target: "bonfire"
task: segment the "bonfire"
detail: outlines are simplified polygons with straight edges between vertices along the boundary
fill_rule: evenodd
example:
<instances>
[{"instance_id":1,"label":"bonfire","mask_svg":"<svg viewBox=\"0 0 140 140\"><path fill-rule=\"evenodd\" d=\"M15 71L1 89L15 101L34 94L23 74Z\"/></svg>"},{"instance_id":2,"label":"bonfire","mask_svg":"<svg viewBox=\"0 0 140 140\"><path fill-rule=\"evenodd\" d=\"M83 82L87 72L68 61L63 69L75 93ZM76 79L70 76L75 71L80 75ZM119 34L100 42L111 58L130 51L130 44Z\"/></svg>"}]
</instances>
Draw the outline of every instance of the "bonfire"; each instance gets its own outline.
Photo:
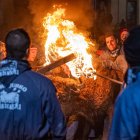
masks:
<instances>
[{"instance_id":1,"label":"bonfire","mask_svg":"<svg viewBox=\"0 0 140 140\"><path fill-rule=\"evenodd\" d=\"M119 79L118 73L110 70L106 70L100 66L98 69L95 69L93 64L98 63L94 59L94 50L96 50L96 46L93 42L88 36L88 34L79 30L72 20L68 20L65 16L65 9L60 7L54 6L54 11L47 14L44 20L43 24L44 28L44 32L46 33L45 49L45 55L46 61L44 65L50 65L58 60L71 54L74 54L75 56L72 60L46 73L46 76L50 78L56 86L57 90L58 97L62 107L64 113L67 118L72 115L77 114L82 112L91 123L94 128L97 135L102 133L104 119L107 114L108 110L113 104L116 97L120 89L120 85L113 83L109 80L94 76L96 71L97 71L103 75L108 76L115 79Z\"/></svg>"}]
</instances>

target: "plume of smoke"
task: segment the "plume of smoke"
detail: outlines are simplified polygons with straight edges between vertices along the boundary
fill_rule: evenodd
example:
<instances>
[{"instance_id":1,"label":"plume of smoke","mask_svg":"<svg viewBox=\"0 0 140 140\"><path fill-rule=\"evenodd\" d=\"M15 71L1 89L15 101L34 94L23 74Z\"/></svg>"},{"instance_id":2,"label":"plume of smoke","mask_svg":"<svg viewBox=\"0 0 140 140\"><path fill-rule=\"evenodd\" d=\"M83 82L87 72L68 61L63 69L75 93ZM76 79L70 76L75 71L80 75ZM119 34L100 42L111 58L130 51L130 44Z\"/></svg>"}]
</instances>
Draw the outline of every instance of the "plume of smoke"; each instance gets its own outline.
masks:
<instances>
[{"instance_id":1,"label":"plume of smoke","mask_svg":"<svg viewBox=\"0 0 140 140\"><path fill-rule=\"evenodd\" d=\"M47 13L48 12L52 9L53 5L60 5L65 6L66 10L66 17L78 23L79 25L84 26L87 28L90 28L92 26L93 20L93 11L92 0L75 0L77 1L69 0L29 0L29 8L31 12L34 16L34 22L37 22L38 24L39 19L44 17ZM82 21L84 22L81 22Z\"/></svg>"},{"instance_id":2,"label":"plume of smoke","mask_svg":"<svg viewBox=\"0 0 140 140\"><path fill-rule=\"evenodd\" d=\"M62 7L66 8L66 18L73 21L78 26L76 27L81 28L85 30L90 29L92 27L93 23L94 12L93 11L92 0L75 0L77 1L69 0L29 0L29 8L32 15L33 13L33 24L36 26L33 26L34 30L38 33L42 32L41 28L43 19L47 14L47 13L52 11L53 5L62 5Z\"/></svg>"}]
</instances>

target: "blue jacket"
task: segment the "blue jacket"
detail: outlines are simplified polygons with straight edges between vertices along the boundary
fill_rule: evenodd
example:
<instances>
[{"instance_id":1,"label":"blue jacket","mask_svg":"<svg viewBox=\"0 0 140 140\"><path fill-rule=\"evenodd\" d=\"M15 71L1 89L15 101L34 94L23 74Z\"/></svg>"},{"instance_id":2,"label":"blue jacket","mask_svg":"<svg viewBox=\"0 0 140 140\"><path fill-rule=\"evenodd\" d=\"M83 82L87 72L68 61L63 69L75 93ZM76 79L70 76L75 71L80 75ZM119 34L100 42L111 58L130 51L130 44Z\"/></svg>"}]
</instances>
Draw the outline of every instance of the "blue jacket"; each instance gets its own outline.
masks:
<instances>
[{"instance_id":1,"label":"blue jacket","mask_svg":"<svg viewBox=\"0 0 140 140\"><path fill-rule=\"evenodd\" d=\"M140 138L140 68L136 68L132 69L129 69L128 72L127 80L127 84L126 88L122 91L117 100L115 106L114 114L111 128L109 138L109 140L139 140Z\"/></svg>"},{"instance_id":2,"label":"blue jacket","mask_svg":"<svg viewBox=\"0 0 140 140\"><path fill-rule=\"evenodd\" d=\"M60 105L57 99L56 94L56 90L54 86L50 80L44 76L41 75L30 70L29 64L25 61L9 60L7 59L0 62L0 140L46 140L49 132L53 135L53 140L61 140L65 139L66 132L65 121L64 116L61 110Z\"/></svg>"}]
</instances>

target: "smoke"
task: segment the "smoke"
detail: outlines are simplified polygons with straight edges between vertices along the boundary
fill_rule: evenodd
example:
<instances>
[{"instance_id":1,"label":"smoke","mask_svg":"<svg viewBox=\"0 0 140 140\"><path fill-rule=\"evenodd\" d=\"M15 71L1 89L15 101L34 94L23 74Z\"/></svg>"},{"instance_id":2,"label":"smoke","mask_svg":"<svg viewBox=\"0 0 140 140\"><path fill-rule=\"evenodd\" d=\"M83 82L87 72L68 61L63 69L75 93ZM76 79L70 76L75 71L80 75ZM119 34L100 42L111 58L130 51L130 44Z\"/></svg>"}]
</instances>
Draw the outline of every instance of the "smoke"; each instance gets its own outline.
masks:
<instances>
[{"instance_id":1,"label":"smoke","mask_svg":"<svg viewBox=\"0 0 140 140\"><path fill-rule=\"evenodd\" d=\"M47 13L52 11L53 9L53 5L60 5L66 9L66 18L73 21L77 26L78 28L86 30L89 30L93 25L94 14L93 9L92 0L75 0L77 1L71 0L29 0L29 5L28 7L30 11L33 16L33 21L34 27L33 25L34 30L38 33L42 32L40 28L41 28L43 19L47 14Z\"/></svg>"},{"instance_id":2,"label":"smoke","mask_svg":"<svg viewBox=\"0 0 140 140\"><path fill-rule=\"evenodd\" d=\"M77 1L69 0L29 0L29 8L31 12L34 16L34 22L37 23L39 22L40 18L43 18L46 14L52 10L54 4L55 5L61 5L66 8L66 16L67 18L72 20L78 24L80 26L82 26L88 28L92 27L93 21L93 9L92 0L75 0Z\"/></svg>"},{"instance_id":3,"label":"smoke","mask_svg":"<svg viewBox=\"0 0 140 140\"><path fill-rule=\"evenodd\" d=\"M10 30L12 28L22 27L26 29L30 34L33 39L36 40L36 38L43 36L43 32L41 28L43 28L42 24L43 20L43 19L47 14L48 12L52 12L53 8L53 5L61 5L63 6L61 7L66 9L66 19L72 20L77 26L79 29L88 30L92 27L93 23L93 19L94 15L93 9L92 0L23 0L25 1L13 0L14 1L9 0L5 1L3 0L0 7L1 7L0 11L1 15L0 16L1 22L0 22L2 29L0 34L0 38L4 38L4 37L8 30Z\"/></svg>"},{"instance_id":4,"label":"smoke","mask_svg":"<svg viewBox=\"0 0 140 140\"><path fill-rule=\"evenodd\" d=\"M63 9L64 8L66 9L66 13L65 18L72 21L76 24L77 28L82 30L86 32L90 30L93 25L94 15L92 0L2 0L0 4L0 20L1 29L0 36L0 40L4 41L5 35L6 37L7 32L13 28L24 28L30 35L33 44L37 44L38 48L39 47L38 51L40 52L40 51L44 53L44 44L46 40L46 35L44 32L44 28L42 24L43 24L44 17L46 17L48 12L51 13L54 11L53 6L56 5L61 5ZM42 57L42 53L38 53L41 54Z\"/></svg>"},{"instance_id":5,"label":"smoke","mask_svg":"<svg viewBox=\"0 0 140 140\"><path fill-rule=\"evenodd\" d=\"M6 35L8 31L14 28L23 28L27 30L28 31L30 31L30 28L32 25L31 26L32 22L32 15L30 13L29 9L27 8L28 4L28 0L18 1L20 0L1 0L0 5L0 27L1 25L0 39L4 41Z\"/></svg>"}]
</instances>

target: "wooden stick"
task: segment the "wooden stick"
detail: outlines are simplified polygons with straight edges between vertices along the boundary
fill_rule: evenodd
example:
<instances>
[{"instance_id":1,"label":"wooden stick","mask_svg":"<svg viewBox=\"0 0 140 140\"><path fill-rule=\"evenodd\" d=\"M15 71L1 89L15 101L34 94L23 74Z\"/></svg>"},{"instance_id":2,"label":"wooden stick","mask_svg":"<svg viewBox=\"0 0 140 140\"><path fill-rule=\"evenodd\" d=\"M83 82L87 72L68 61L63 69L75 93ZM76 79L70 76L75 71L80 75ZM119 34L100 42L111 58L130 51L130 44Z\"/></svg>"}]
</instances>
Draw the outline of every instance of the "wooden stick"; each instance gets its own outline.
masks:
<instances>
[{"instance_id":1,"label":"wooden stick","mask_svg":"<svg viewBox=\"0 0 140 140\"><path fill-rule=\"evenodd\" d=\"M76 55L72 53L72 54L69 55L60 59L57 61L56 61L53 63L46 66L45 66L37 71L38 72L44 74L49 71L55 68L68 62L76 58Z\"/></svg>"},{"instance_id":2,"label":"wooden stick","mask_svg":"<svg viewBox=\"0 0 140 140\"><path fill-rule=\"evenodd\" d=\"M123 85L123 82L110 78L106 76L104 76L95 72L94 73L94 74L100 77L111 81L118 84Z\"/></svg>"}]
</instances>

